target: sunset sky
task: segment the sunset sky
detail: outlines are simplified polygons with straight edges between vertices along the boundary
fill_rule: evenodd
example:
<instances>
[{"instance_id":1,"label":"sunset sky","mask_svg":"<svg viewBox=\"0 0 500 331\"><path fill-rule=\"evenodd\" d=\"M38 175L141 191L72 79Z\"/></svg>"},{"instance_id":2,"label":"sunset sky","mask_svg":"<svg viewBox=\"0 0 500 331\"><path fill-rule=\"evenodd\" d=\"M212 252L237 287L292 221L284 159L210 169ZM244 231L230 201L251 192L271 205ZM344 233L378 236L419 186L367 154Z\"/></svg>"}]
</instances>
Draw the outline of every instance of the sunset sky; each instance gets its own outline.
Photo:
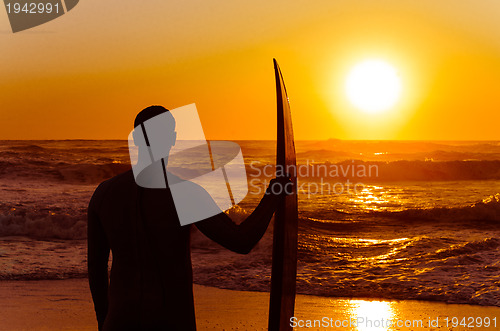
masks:
<instances>
[{"instance_id":1,"label":"sunset sky","mask_svg":"<svg viewBox=\"0 0 500 331\"><path fill-rule=\"evenodd\" d=\"M58 19L32 29L12 34L4 7L0 11L0 139L127 139L135 114L144 107L158 103L170 109L196 102L207 139L274 139L276 133L274 76L272 58L276 58L281 66L291 103L296 139L329 139L500 140L500 24L498 20L500 0L423 1L271 1L267 0L241 1L177 1L83 0L72 10ZM382 59L396 69L401 80L401 94L397 104L383 112L366 114L348 102L345 90L347 76L353 67L366 59Z\"/></svg>"}]
</instances>

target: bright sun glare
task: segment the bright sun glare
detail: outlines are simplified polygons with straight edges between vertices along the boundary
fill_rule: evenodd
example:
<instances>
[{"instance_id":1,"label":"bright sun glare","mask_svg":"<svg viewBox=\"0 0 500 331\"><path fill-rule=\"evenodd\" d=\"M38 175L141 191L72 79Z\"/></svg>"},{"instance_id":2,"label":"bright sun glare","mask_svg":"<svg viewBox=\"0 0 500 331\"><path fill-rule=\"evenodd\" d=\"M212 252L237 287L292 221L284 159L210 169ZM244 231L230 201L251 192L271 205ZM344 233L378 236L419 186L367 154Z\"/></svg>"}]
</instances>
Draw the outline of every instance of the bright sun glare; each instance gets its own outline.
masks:
<instances>
[{"instance_id":1,"label":"bright sun glare","mask_svg":"<svg viewBox=\"0 0 500 331\"><path fill-rule=\"evenodd\" d=\"M397 71L393 66L382 60L366 60L359 63L349 72L345 86L348 99L354 106L367 113L378 113L388 109L395 105L400 96L402 87L400 78Z\"/></svg>"}]
</instances>

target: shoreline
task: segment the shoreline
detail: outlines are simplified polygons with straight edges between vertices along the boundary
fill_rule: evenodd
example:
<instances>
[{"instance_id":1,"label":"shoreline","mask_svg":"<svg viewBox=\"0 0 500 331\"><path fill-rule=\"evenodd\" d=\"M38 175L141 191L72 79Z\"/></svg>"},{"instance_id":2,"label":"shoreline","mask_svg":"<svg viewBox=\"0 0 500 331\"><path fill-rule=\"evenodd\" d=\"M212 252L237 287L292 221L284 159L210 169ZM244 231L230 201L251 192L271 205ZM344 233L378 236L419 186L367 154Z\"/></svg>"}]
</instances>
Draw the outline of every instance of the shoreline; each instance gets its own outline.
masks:
<instances>
[{"instance_id":1,"label":"shoreline","mask_svg":"<svg viewBox=\"0 0 500 331\"><path fill-rule=\"evenodd\" d=\"M351 300L374 301L390 301L392 302L407 301L438 303L450 305L465 305L483 307L495 307L500 309L500 305L490 305L465 301L463 302L447 300L442 300L430 298L421 299L417 298L404 299L404 298L395 297L367 296L330 296L318 294L300 293L296 293L296 296L316 297L321 299L340 300ZM56 276L49 278L40 278L36 277L30 278L26 278L24 275L19 278L6 278L4 279L0 278L0 288L2 288L2 283L10 282L14 283L21 282L27 282L60 281L83 280L87 283L88 279L87 274L70 273L67 275L61 275L64 277L60 278ZM209 285L201 284L194 282L193 287L212 288L224 291L229 291L249 293L260 293L269 295L269 291L255 290L246 290L220 287Z\"/></svg>"},{"instance_id":2,"label":"shoreline","mask_svg":"<svg viewBox=\"0 0 500 331\"><path fill-rule=\"evenodd\" d=\"M333 298L298 294L296 302L296 319L292 322L305 327L299 329L365 330L370 328L369 322L373 327L380 326L377 330L415 330L421 328L418 324L408 327L387 326L388 321L396 322L421 321L423 329L431 322L438 322L439 326L432 325L434 329L464 329L460 325L453 327L451 318L456 317L458 322L463 318L481 319L482 323L487 316L490 320L490 327L475 327L476 330L494 330L500 326L500 307L463 304L449 304L441 302L410 300L390 300L370 298ZM59 280L0 281L0 291L3 295L0 299L0 329L13 331L30 330L97 330L87 278ZM194 284L196 314L198 330L267 330L269 292L236 291L204 286ZM355 323L359 317L362 324L356 328ZM380 324L382 318L387 325ZM497 326L492 325L495 317Z\"/></svg>"}]
</instances>

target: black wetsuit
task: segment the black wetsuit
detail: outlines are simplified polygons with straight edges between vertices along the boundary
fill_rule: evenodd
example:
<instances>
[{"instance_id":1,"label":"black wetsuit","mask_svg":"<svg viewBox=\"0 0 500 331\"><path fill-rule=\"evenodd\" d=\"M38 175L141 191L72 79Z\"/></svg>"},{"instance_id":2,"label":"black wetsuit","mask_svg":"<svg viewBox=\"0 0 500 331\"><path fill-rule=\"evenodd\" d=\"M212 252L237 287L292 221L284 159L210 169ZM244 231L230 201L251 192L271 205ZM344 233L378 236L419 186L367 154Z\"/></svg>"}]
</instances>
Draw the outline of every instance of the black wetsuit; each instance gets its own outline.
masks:
<instances>
[{"instance_id":1,"label":"black wetsuit","mask_svg":"<svg viewBox=\"0 0 500 331\"><path fill-rule=\"evenodd\" d=\"M187 331L196 329L192 283L192 271L190 251L190 226L180 226L169 189L145 189L136 185L131 170L102 183L96 190L90 202L88 213L88 267L90 287L100 330L178 330ZM226 214L222 213L194 224L208 237L230 250L244 254L249 252L264 234L274 211L277 197L273 195L265 195L257 208L242 224L236 225ZM110 248L114 256L108 285L108 261Z\"/></svg>"}]
</instances>

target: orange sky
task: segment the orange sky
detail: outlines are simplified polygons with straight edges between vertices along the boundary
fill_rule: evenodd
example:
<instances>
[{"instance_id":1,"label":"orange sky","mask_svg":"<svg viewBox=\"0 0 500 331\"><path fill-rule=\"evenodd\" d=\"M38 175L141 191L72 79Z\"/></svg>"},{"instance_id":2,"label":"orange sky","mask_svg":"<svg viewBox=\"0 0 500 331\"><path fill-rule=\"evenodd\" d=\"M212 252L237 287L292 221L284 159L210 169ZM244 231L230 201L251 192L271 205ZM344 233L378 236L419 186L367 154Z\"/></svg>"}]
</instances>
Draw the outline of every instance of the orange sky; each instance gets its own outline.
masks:
<instances>
[{"instance_id":1,"label":"orange sky","mask_svg":"<svg viewBox=\"0 0 500 331\"><path fill-rule=\"evenodd\" d=\"M272 58L276 57L280 64L289 94L297 139L403 139L500 140L500 32L497 14L500 10L500 2L495 0L473 1L292 1L164 1L84 0L67 14L47 24L15 34L11 33L5 10L0 8L0 139L126 139L136 112L150 104L162 104L169 109L196 102L207 139L275 139L275 97ZM345 101L344 84L347 73L357 62L373 57L382 58L396 67L402 77L403 93L400 102L388 112L366 116Z\"/></svg>"}]
</instances>

